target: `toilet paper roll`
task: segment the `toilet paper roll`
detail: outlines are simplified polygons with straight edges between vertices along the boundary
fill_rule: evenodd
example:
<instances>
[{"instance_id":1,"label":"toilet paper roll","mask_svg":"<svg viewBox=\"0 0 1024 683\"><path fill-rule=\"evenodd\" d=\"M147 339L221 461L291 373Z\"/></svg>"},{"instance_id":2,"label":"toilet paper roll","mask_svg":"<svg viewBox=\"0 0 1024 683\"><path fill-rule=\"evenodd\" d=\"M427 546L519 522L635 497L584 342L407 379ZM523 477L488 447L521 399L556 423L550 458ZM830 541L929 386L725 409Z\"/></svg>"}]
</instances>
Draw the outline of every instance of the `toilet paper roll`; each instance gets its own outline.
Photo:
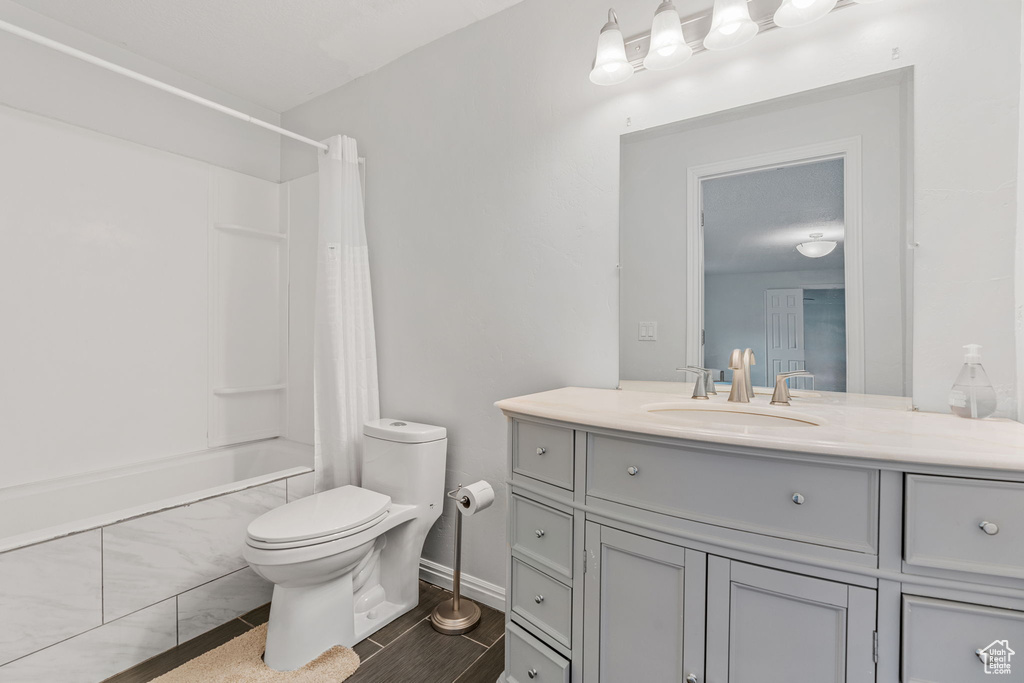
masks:
<instances>
[{"instance_id":1,"label":"toilet paper roll","mask_svg":"<svg viewBox=\"0 0 1024 683\"><path fill-rule=\"evenodd\" d=\"M467 516L472 516L478 512L488 508L493 503L495 496L493 488L485 481L482 480L464 487L460 490L460 494L466 497L458 506L461 513Z\"/></svg>"}]
</instances>

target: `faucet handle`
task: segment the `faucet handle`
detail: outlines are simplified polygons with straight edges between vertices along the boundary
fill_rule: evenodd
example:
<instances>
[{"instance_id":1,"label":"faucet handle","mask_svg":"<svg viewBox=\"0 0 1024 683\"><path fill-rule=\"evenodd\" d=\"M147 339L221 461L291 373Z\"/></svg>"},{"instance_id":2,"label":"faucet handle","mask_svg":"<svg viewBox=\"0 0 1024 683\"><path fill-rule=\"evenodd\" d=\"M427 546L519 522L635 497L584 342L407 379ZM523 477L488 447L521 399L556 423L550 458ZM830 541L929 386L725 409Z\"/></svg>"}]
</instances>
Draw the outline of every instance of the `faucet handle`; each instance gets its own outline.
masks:
<instances>
[{"instance_id":1,"label":"faucet handle","mask_svg":"<svg viewBox=\"0 0 1024 683\"><path fill-rule=\"evenodd\" d=\"M676 371L683 372L689 372L698 375L691 398L702 400L708 400L708 384L711 379L711 375L710 370L701 367L693 366L687 366L685 367L676 368ZM713 388L711 393L717 393Z\"/></svg>"},{"instance_id":2,"label":"faucet handle","mask_svg":"<svg viewBox=\"0 0 1024 683\"><path fill-rule=\"evenodd\" d=\"M814 377L813 373L805 370L787 372L779 373L776 378L776 384L771 401L771 405L789 406L791 398L787 380L793 377Z\"/></svg>"}]
</instances>

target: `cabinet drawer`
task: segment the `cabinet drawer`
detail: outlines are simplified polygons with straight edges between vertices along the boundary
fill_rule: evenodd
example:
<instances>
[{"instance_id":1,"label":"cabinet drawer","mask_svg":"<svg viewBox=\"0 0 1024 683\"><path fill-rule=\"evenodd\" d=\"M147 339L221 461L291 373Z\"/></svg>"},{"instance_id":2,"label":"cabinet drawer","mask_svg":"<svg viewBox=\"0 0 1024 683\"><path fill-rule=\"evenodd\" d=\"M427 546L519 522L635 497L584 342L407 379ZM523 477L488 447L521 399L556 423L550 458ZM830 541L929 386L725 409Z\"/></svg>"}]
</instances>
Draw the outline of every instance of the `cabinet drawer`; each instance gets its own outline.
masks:
<instances>
[{"instance_id":1,"label":"cabinet drawer","mask_svg":"<svg viewBox=\"0 0 1024 683\"><path fill-rule=\"evenodd\" d=\"M1024 613L914 596L903 596L903 680L909 683L989 683L993 680L1017 680L1024 666ZM1020 655L1012 656L1007 651L1020 650ZM992 674L1003 677L993 679Z\"/></svg>"},{"instance_id":2,"label":"cabinet drawer","mask_svg":"<svg viewBox=\"0 0 1024 683\"><path fill-rule=\"evenodd\" d=\"M878 471L725 453L695 446L675 447L594 435L588 449L588 495L684 518L779 537L867 553L877 552Z\"/></svg>"},{"instance_id":3,"label":"cabinet drawer","mask_svg":"<svg viewBox=\"0 0 1024 683\"><path fill-rule=\"evenodd\" d=\"M906 489L905 554L907 565L973 572L1024 579L1024 484L1019 483L907 474Z\"/></svg>"},{"instance_id":4,"label":"cabinet drawer","mask_svg":"<svg viewBox=\"0 0 1024 683\"><path fill-rule=\"evenodd\" d=\"M513 610L548 634L555 640L567 648L571 648L571 589L565 585L523 562L513 558L511 583L512 593L511 605Z\"/></svg>"},{"instance_id":5,"label":"cabinet drawer","mask_svg":"<svg viewBox=\"0 0 1024 683\"><path fill-rule=\"evenodd\" d=\"M508 623L507 630L508 668L505 673L507 683L569 683L569 662L513 623Z\"/></svg>"},{"instance_id":6,"label":"cabinet drawer","mask_svg":"<svg viewBox=\"0 0 1024 683\"><path fill-rule=\"evenodd\" d=\"M568 579L572 579L573 525L572 516L527 498L514 494L511 499L512 539L512 549L524 554L539 564Z\"/></svg>"},{"instance_id":7,"label":"cabinet drawer","mask_svg":"<svg viewBox=\"0 0 1024 683\"><path fill-rule=\"evenodd\" d=\"M513 445L513 471L569 490L573 489L574 449L574 430L516 420L514 424Z\"/></svg>"}]
</instances>

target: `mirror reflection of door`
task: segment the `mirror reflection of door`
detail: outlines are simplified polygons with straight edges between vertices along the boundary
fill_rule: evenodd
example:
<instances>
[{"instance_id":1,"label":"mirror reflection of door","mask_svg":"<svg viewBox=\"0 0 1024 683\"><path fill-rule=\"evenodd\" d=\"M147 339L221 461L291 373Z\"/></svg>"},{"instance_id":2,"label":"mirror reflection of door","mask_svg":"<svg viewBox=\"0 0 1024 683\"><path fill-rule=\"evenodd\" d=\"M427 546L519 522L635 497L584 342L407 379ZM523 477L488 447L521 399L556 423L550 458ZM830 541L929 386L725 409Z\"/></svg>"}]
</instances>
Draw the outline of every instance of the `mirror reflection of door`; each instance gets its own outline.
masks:
<instances>
[{"instance_id":1,"label":"mirror reflection of door","mask_svg":"<svg viewBox=\"0 0 1024 683\"><path fill-rule=\"evenodd\" d=\"M792 387L845 392L847 385L844 225L844 159L839 157L706 178L701 181L701 204L703 213L704 279L704 366L729 375L728 360L731 349L752 347L757 361L750 375L755 386L772 386L778 373L807 369L815 378L790 380Z\"/></svg>"}]
</instances>

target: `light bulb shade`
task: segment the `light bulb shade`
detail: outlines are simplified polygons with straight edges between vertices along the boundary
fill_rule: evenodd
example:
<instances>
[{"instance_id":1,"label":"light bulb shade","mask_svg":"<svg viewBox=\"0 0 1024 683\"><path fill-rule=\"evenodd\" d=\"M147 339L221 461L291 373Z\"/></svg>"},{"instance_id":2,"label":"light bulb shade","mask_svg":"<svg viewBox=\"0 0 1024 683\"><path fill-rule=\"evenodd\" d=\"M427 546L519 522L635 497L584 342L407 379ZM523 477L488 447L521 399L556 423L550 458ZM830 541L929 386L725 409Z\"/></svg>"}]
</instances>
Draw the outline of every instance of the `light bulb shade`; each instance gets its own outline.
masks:
<instances>
[{"instance_id":1,"label":"light bulb shade","mask_svg":"<svg viewBox=\"0 0 1024 683\"><path fill-rule=\"evenodd\" d=\"M624 40L613 10L609 10L609 21L602 29L599 38L594 65L590 75L590 80L594 83L600 85L613 85L627 80L635 70L626 57Z\"/></svg>"},{"instance_id":2,"label":"light bulb shade","mask_svg":"<svg viewBox=\"0 0 1024 683\"><path fill-rule=\"evenodd\" d=\"M799 253L810 258L820 258L829 254L834 251L837 245L837 241L826 240L822 240L823 233L814 233L810 235L812 241L802 243L798 244L796 248Z\"/></svg>"},{"instance_id":3,"label":"light bulb shade","mask_svg":"<svg viewBox=\"0 0 1024 683\"><path fill-rule=\"evenodd\" d=\"M708 50L724 50L739 46L751 40L759 31L759 25L751 20L746 0L715 0L711 28L703 43Z\"/></svg>"},{"instance_id":4,"label":"light bulb shade","mask_svg":"<svg viewBox=\"0 0 1024 683\"><path fill-rule=\"evenodd\" d=\"M838 0L785 0L774 15L774 22L778 27L789 28L805 25L824 17L836 6Z\"/></svg>"},{"instance_id":5,"label":"light bulb shade","mask_svg":"<svg viewBox=\"0 0 1024 683\"><path fill-rule=\"evenodd\" d=\"M692 50L687 44L682 33L680 17L672 2L666 1L660 5L655 15L652 25L650 46L648 53L643 62L645 68L652 70L663 70L672 68L686 61L692 54Z\"/></svg>"}]
</instances>

